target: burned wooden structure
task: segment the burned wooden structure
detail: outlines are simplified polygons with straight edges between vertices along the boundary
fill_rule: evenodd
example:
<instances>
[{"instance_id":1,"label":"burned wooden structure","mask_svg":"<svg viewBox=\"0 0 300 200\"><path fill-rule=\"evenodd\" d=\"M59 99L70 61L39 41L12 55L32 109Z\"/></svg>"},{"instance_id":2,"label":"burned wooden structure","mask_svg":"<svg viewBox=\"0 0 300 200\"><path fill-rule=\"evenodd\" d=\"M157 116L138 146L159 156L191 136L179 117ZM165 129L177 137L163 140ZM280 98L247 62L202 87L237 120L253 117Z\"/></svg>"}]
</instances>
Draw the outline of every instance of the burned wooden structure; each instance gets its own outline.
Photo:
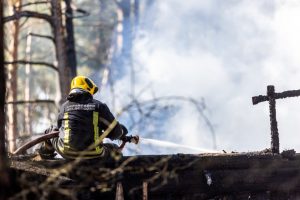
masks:
<instances>
[{"instance_id":1,"label":"burned wooden structure","mask_svg":"<svg viewBox=\"0 0 300 200\"><path fill-rule=\"evenodd\" d=\"M276 99L282 99L292 97L296 97L300 96L300 90L292 90L286 91L279 93L275 93L275 88L273 85L269 85L268 87L267 85L267 95L261 95L252 97L252 101L253 105L255 105L262 102L267 101L269 102L270 119L271 133L271 149L273 153L279 153L279 135L277 123L276 114Z\"/></svg>"},{"instance_id":2,"label":"burned wooden structure","mask_svg":"<svg viewBox=\"0 0 300 200\"><path fill-rule=\"evenodd\" d=\"M49 160L34 161L18 157L11 160L11 164L18 186L18 191L14 191L13 197L18 198L28 195L32 199L38 199L42 197L48 199L60 198L71 199L114 199L122 194L124 199L155 199L225 199L235 199L300 199L300 155L291 150L278 155L267 151L263 152L220 154L211 154L189 155L183 154L171 155L124 157L118 161L113 159L105 162L100 160L89 161L83 160L79 161Z\"/></svg>"}]
</instances>

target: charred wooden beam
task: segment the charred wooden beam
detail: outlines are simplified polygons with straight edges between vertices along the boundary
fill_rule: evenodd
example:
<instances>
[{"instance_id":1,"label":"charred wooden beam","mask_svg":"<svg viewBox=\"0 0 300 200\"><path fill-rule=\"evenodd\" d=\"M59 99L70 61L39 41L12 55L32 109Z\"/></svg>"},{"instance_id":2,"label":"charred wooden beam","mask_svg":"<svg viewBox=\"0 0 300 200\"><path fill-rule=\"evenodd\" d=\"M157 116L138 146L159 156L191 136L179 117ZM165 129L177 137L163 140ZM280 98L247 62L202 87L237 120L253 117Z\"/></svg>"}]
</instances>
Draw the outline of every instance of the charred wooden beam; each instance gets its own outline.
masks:
<instances>
[{"instance_id":1,"label":"charred wooden beam","mask_svg":"<svg viewBox=\"0 0 300 200\"><path fill-rule=\"evenodd\" d=\"M267 87L267 95L261 95L252 97L252 101L253 105L255 105L262 102L267 101L269 102L270 119L271 133L271 149L273 153L279 153L279 136L277 123L276 114L276 99L281 99L291 97L296 97L300 96L300 90L294 90L286 91L279 93L275 93L275 87L271 85L270 85L268 86Z\"/></svg>"},{"instance_id":2,"label":"charred wooden beam","mask_svg":"<svg viewBox=\"0 0 300 200\"><path fill-rule=\"evenodd\" d=\"M292 97L296 97L300 96L300 90L288 90L290 91L286 91L279 93L274 93L274 98L277 99L282 99ZM256 96L252 97L252 101L253 105L255 105L262 102L267 101L268 101L268 97L263 95L258 95L260 96Z\"/></svg>"},{"instance_id":3,"label":"charred wooden beam","mask_svg":"<svg viewBox=\"0 0 300 200\"><path fill-rule=\"evenodd\" d=\"M277 124L276 113L276 105L275 96L274 98L275 91L274 86L268 86L267 89L267 95L269 99L270 120L271 132L271 149L273 153L279 153L279 136Z\"/></svg>"},{"instance_id":4,"label":"charred wooden beam","mask_svg":"<svg viewBox=\"0 0 300 200\"><path fill-rule=\"evenodd\" d=\"M72 166L72 168L66 167L64 171L63 175L83 185L89 186L83 190L91 191L91 188L98 188L92 193L98 197L114 198L116 194L116 189L117 183L122 183L124 195L124 199L142 199L147 189L149 199L207 199L225 195L232 195L241 193L258 194L265 194L269 192L279 191L290 195L300 193L300 155L298 154L288 159L279 154L249 153L242 154L231 154L175 155L147 156L125 157L117 161L113 159L104 161L103 159L89 161L83 160L79 163L75 163L63 160L53 161L38 161L40 162L27 161L30 169L30 165L38 166L43 170L47 170L50 174L57 169L61 169L65 166ZM21 161L14 161L15 165Z\"/></svg>"}]
</instances>

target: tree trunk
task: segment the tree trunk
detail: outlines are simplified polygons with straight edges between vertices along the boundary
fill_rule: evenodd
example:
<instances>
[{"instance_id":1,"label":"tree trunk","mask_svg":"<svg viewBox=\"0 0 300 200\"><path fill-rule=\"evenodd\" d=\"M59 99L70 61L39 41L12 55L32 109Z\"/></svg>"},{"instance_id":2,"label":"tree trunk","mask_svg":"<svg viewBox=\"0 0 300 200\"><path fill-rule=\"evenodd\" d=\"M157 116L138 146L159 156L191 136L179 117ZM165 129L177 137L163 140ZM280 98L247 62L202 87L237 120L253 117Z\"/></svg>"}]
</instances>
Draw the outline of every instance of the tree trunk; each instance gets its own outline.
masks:
<instances>
[{"instance_id":1,"label":"tree trunk","mask_svg":"<svg viewBox=\"0 0 300 200\"><path fill-rule=\"evenodd\" d=\"M139 24L140 8L140 0L135 0L134 3L134 34L136 34L138 30Z\"/></svg>"},{"instance_id":2,"label":"tree trunk","mask_svg":"<svg viewBox=\"0 0 300 200\"><path fill-rule=\"evenodd\" d=\"M9 152L13 152L16 148L17 128L17 106L13 104L9 104L11 105L7 105L8 125L7 129L8 131L8 144ZM7 97L7 101L16 101L17 99L17 65L18 64L15 63L8 65L8 79L7 86L8 92ZM9 55L10 59L8 60L18 60L18 50L19 24L19 20L15 20L12 22L11 30L12 36L12 40L9 46L9 51L10 51ZM10 7L14 7L12 12L18 12L20 8L21 1L17 1Z\"/></svg>"},{"instance_id":3,"label":"tree trunk","mask_svg":"<svg viewBox=\"0 0 300 200\"><path fill-rule=\"evenodd\" d=\"M51 0L51 10L53 21L53 32L55 41L56 55L59 74L59 83L61 95L60 102L61 104L69 92L70 88L70 83L72 79L71 70L67 62L66 47L64 35L64 31L62 21L61 1L59 0Z\"/></svg>"},{"instance_id":4,"label":"tree trunk","mask_svg":"<svg viewBox=\"0 0 300 200\"><path fill-rule=\"evenodd\" d=\"M32 134L31 118L30 111L30 104L28 103L23 105L25 106L24 113L24 122L25 122L24 126L25 130L25 134L28 135ZM25 72L26 73L25 82L25 96L24 100L26 101L30 101L30 80L31 68L31 64L27 62ZM32 36L29 31L27 35L26 48L26 59L27 61L31 61L31 46Z\"/></svg>"},{"instance_id":5,"label":"tree trunk","mask_svg":"<svg viewBox=\"0 0 300 200\"><path fill-rule=\"evenodd\" d=\"M72 0L65 0L66 8L66 12L65 23L67 36L66 40L67 52L67 56L68 66L70 66L71 74L72 77L75 77L77 73L76 71L77 67L76 52L75 47L74 36L73 17L73 11L71 6L72 2Z\"/></svg>"},{"instance_id":6,"label":"tree trunk","mask_svg":"<svg viewBox=\"0 0 300 200\"><path fill-rule=\"evenodd\" d=\"M132 50L133 30L133 24L131 16L132 10L131 0L123 0L119 3L119 7L121 8L123 16L122 26L123 26L122 34L123 40L123 44L120 58L120 66L124 67L125 66L130 67L130 79L131 95L135 97L135 71L134 67L132 63Z\"/></svg>"},{"instance_id":7,"label":"tree trunk","mask_svg":"<svg viewBox=\"0 0 300 200\"><path fill-rule=\"evenodd\" d=\"M7 170L7 160L6 156L5 139L5 96L6 92L5 79L4 56L4 39L3 26L4 24L2 19L3 15L3 1L0 1L0 199L7 199L6 192L9 187L9 178Z\"/></svg>"}]
</instances>

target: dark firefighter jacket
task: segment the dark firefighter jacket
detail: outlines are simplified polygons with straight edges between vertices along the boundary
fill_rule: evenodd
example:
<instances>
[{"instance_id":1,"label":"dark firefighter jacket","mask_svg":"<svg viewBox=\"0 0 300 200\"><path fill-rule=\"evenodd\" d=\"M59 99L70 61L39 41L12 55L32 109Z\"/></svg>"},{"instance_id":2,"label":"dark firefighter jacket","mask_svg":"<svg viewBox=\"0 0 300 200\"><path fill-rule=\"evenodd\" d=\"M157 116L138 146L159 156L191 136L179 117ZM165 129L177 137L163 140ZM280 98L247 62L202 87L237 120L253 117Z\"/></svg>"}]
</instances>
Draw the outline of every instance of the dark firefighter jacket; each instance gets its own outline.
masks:
<instances>
[{"instance_id":1,"label":"dark firefighter jacket","mask_svg":"<svg viewBox=\"0 0 300 200\"><path fill-rule=\"evenodd\" d=\"M99 157L103 152L103 148L102 141L98 140L108 127L115 119L106 104L94 99L90 94L76 88L68 97L66 102L61 107L58 119L57 125L60 131L60 135L56 145L57 149L62 156L69 158L76 157L82 155L85 157ZM106 137L113 140L122 137L122 126L117 122L113 129L109 133Z\"/></svg>"}]
</instances>

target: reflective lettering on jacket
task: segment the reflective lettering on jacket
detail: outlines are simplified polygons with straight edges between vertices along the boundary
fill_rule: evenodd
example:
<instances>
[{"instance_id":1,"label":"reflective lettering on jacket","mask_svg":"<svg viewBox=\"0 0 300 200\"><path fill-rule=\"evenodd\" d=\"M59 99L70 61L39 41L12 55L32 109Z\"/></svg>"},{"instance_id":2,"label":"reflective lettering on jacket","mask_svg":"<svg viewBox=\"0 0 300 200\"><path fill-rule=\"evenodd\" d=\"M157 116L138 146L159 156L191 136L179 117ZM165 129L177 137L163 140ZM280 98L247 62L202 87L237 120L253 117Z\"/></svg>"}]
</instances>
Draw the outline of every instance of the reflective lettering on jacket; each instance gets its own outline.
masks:
<instances>
[{"instance_id":1,"label":"reflective lettering on jacket","mask_svg":"<svg viewBox=\"0 0 300 200\"><path fill-rule=\"evenodd\" d=\"M103 141L99 141L99 111L96 104L85 104L71 103L65 107L63 121L62 125L64 134L63 141L63 147L59 149L66 155L75 156L83 155L86 156L101 155L103 151L102 142Z\"/></svg>"},{"instance_id":2,"label":"reflective lettering on jacket","mask_svg":"<svg viewBox=\"0 0 300 200\"><path fill-rule=\"evenodd\" d=\"M72 158L80 156L91 157L95 157L103 155L104 151L102 141L102 135L115 120L114 116L112 114L107 106L99 101L95 100L91 97L86 97L67 101L61 106L59 117L58 115L58 125L57 125L60 130L60 136L57 145L60 154L64 157L68 157ZM113 140L118 138L122 136L122 131L121 127L118 122L109 132L105 137L107 137Z\"/></svg>"}]
</instances>

